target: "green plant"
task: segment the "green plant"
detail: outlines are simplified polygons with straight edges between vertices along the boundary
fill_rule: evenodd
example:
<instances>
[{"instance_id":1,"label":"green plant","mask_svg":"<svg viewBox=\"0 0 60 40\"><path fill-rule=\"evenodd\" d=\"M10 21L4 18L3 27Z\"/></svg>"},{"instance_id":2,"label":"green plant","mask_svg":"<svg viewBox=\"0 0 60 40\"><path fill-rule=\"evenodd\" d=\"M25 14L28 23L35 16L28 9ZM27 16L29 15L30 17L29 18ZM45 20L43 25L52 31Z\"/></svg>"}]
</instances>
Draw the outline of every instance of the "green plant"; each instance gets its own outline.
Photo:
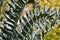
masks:
<instances>
[{"instance_id":1,"label":"green plant","mask_svg":"<svg viewBox=\"0 0 60 40\"><path fill-rule=\"evenodd\" d=\"M5 8L3 8L4 14L3 14L5 16L5 19L3 20L4 21L4 28L0 27L0 29L1 29L2 33L0 34L0 36L3 40L44 40L44 37L46 35L46 33L48 33L53 28L54 28L54 25L56 23L57 20L60 20L59 18L60 18L59 15L60 15L59 13L59 9L56 9L56 8L51 6L51 7L48 7L47 5L45 5L42 7L43 9L41 9L41 6L38 3L34 3L34 1L32 2L31 1L27 1L26 3L23 1L22 0L18 0L16 1L16 0L15 1L14 0L7 0L7 1L6 0L3 2L4 4L3 4L3 7L4 7L4 5L6 5L5 3L7 3L7 6ZM6 2L5 1L6 1ZM31 5L30 4L31 4ZM30 6L29 5L30 5ZM29 9L30 8L30 9ZM31 10L32 9L32 10Z\"/></svg>"}]
</instances>

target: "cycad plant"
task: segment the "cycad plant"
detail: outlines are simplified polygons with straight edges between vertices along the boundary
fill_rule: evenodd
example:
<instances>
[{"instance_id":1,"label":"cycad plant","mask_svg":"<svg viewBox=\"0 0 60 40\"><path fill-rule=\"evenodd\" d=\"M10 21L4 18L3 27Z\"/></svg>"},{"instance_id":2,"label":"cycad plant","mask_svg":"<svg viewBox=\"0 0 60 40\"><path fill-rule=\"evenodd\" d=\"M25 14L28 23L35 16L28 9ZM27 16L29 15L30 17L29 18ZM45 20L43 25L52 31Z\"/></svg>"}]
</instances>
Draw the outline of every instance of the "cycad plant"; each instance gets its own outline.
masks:
<instances>
[{"instance_id":1,"label":"cycad plant","mask_svg":"<svg viewBox=\"0 0 60 40\"><path fill-rule=\"evenodd\" d=\"M35 1L33 0L34 1L28 0L24 1L26 0L6 0L4 1L3 1L1 5L3 5L1 7L3 10L4 19L2 20L4 25L2 26L4 27L0 27L1 32L0 30L1 34L0 32L0 39L3 40L43 40L47 37L45 37L50 30L53 29L54 29L54 24L59 23L56 21L59 21L60 23L60 14L59 14L60 12L60 8L56 9L56 7L52 6L49 7L45 4L41 7L39 3L37 2L39 1L35 2L36 0ZM5 8L5 6L6 6L6 7ZM2 12L1 11L1 13L2 13ZM47 40L47 39L46 38L46 40Z\"/></svg>"}]
</instances>

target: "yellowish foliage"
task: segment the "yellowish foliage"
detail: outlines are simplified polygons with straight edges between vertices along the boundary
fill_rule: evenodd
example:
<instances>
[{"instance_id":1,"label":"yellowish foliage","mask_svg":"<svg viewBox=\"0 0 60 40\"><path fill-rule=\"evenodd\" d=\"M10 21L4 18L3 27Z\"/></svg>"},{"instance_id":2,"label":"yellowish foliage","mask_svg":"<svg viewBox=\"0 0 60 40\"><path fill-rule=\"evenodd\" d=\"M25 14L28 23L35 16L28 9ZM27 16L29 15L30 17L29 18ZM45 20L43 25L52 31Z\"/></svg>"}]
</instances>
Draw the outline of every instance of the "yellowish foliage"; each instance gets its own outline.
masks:
<instances>
[{"instance_id":1,"label":"yellowish foliage","mask_svg":"<svg viewBox=\"0 0 60 40\"><path fill-rule=\"evenodd\" d=\"M53 37L52 40L55 40Z\"/></svg>"},{"instance_id":2,"label":"yellowish foliage","mask_svg":"<svg viewBox=\"0 0 60 40\"><path fill-rule=\"evenodd\" d=\"M60 0L46 0L42 1L42 0L39 2L40 6L46 5L49 6L60 6Z\"/></svg>"},{"instance_id":3,"label":"yellowish foliage","mask_svg":"<svg viewBox=\"0 0 60 40\"><path fill-rule=\"evenodd\" d=\"M40 35L42 36L43 35L41 30Z\"/></svg>"},{"instance_id":4,"label":"yellowish foliage","mask_svg":"<svg viewBox=\"0 0 60 40\"><path fill-rule=\"evenodd\" d=\"M60 24L55 24L53 29L51 30L45 35L44 40L60 40L60 27L59 26Z\"/></svg>"},{"instance_id":5,"label":"yellowish foliage","mask_svg":"<svg viewBox=\"0 0 60 40\"><path fill-rule=\"evenodd\" d=\"M29 4L28 5L29 9L32 10L33 10L33 4L31 3Z\"/></svg>"}]
</instances>

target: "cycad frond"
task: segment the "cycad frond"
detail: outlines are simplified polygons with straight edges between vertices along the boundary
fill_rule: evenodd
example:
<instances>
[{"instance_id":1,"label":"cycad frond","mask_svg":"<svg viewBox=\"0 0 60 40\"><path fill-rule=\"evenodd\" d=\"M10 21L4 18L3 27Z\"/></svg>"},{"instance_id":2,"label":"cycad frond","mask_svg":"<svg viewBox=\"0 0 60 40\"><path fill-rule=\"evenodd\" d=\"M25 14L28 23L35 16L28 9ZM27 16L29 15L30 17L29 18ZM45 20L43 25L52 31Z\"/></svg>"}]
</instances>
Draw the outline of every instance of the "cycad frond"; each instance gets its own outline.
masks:
<instances>
[{"instance_id":1,"label":"cycad frond","mask_svg":"<svg viewBox=\"0 0 60 40\"><path fill-rule=\"evenodd\" d=\"M3 8L5 15L4 13L5 19L3 20L4 22L4 28L0 27L0 28L2 32L1 34L0 34L2 39L5 40L44 40L44 37L46 34L47 33L52 29L54 28L54 24L56 24L56 21L59 20L60 20L59 17L60 19L59 15L60 17L59 11L60 9L56 9L55 7L49 7L46 5L45 4L42 8L38 3L34 3L34 1L32 2L28 0L27 1L21 0L14 0L16 1L12 0L10 0L5 3L7 3L7 7ZM9 1L10 1L10 2L9 3ZM4 2L3 1L3 3L4 3ZM23 3L23 4L22 5L22 3ZM6 8L6 9L5 10L5 8ZM8 10L8 8L9 8L9 9Z\"/></svg>"}]
</instances>

